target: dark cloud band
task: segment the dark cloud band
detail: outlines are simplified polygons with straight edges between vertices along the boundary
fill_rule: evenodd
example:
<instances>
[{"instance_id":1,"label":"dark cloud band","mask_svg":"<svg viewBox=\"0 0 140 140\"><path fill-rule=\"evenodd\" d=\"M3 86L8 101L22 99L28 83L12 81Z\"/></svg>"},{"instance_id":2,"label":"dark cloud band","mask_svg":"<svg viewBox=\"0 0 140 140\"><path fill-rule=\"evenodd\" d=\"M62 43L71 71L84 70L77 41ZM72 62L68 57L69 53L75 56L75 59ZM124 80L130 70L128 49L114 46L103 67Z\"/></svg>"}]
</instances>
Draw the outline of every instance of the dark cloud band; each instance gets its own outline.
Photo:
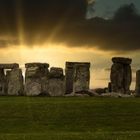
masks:
<instances>
[{"instance_id":1,"label":"dark cloud band","mask_svg":"<svg viewBox=\"0 0 140 140\"><path fill-rule=\"evenodd\" d=\"M120 51L124 52L136 50L140 50L140 40L139 42L140 34L140 22L139 18L132 19L121 22L116 20L105 20L100 18L96 18L89 20L85 19L87 7L87 0L0 0L0 36L9 35L18 39L11 41L6 41L6 39L0 41L0 47L6 47L8 42L11 44L16 44L20 43L21 37L21 33L23 38L22 40L25 44L30 46L36 43L43 44L44 42L63 43L70 47L85 47L94 48L95 46L102 50L111 51Z\"/></svg>"}]
</instances>

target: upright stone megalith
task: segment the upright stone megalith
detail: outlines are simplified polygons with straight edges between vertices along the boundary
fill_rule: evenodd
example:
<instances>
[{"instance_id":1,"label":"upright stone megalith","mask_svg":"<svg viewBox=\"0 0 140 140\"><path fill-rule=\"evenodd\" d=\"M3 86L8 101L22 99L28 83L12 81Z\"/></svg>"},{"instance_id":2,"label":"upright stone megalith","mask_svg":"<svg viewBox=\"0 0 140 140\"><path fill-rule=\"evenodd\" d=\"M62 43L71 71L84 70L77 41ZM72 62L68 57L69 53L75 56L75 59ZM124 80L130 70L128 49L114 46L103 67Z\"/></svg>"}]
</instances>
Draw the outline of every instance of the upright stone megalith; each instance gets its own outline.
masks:
<instances>
[{"instance_id":1,"label":"upright stone megalith","mask_svg":"<svg viewBox=\"0 0 140 140\"><path fill-rule=\"evenodd\" d=\"M76 64L74 68L74 76L73 87L73 91L74 93L78 92L85 91L89 90L90 74L90 70L89 72L90 64Z\"/></svg>"},{"instance_id":2,"label":"upright stone megalith","mask_svg":"<svg viewBox=\"0 0 140 140\"><path fill-rule=\"evenodd\" d=\"M139 69L136 73L136 81L135 94L138 96L140 96L140 71Z\"/></svg>"},{"instance_id":3,"label":"upright stone megalith","mask_svg":"<svg viewBox=\"0 0 140 140\"><path fill-rule=\"evenodd\" d=\"M0 64L0 95L22 95L23 93L23 80L22 71L19 67L19 64L15 63L11 64ZM4 71L5 69L5 73Z\"/></svg>"},{"instance_id":4,"label":"upright stone megalith","mask_svg":"<svg viewBox=\"0 0 140 140\"><path fill-rule=\"evenodd\" d=\"M52 96L63 96L65 93L65 81L64 77L63 70L62 68L52 67L50 70L49 78L48 91L49 95Z\"/></svg>"},{"instance_id":5,"label":"upright stone megalith","mask_svg":"<svg viewBox=\"0 0 140 140\"><path fill-rule=\"evenodd\" d=\"M49 72L48 70L49 64L45 63L29 63L25 64L26 69L25 78L25 92L27 96L37 96L42 94L46 94L45 91L46 93L45 89L45 85L48 78Z\"/></svg>"},{"instance_id":6,"label":"upright stone megalith","mask_svg":"<svg viewBox=\"0 0 140 140\"><path fill-rule=\"evenodd\" d=\"M8 86L7 84L8 90L8 95L23 95L24 89L23 81L22 70L18 68L17 69L13 69L7 73L7 82Z\"/></svg>"},{"instance_id":7,"label":"upright stone megalith","mask_svg":"<svg viewBox=\"0 0 140 140\"><path fill-rule=\"evenodd\" d=\"M78 92L85 91L89 89L90 73L90 69L89 71L90 65L90 63L74 62L66 62L66 94L71 94L69 93L76 92L74 93Z\"/></svg>"},{"instance_id":8,"label":"upright stone megalith","mask_svg":"<svg viewBox=\"0 0 140 140\"><path fill-rule=\"evenodd\" d=\"M2 68L0 68L0 95L6 95L7 90L6 77L4 73L4 69Z\"/></svg>"},{"instance_id":9,"label":"upright stone megalith","mask_svg":"<svg viewBox=\"0 0 140 140\"><path fill-rule=\"evenodd\" d=\"M113 59L112 57L113 66L112 64L111 71L111 76L110 74L111 84L112 92L117 92L127 94L131 93L130 92L130 87L132 79L132 73L130 63L131 65L132 59L120 57L114 57Z\"/></svg>"}]
</instances>

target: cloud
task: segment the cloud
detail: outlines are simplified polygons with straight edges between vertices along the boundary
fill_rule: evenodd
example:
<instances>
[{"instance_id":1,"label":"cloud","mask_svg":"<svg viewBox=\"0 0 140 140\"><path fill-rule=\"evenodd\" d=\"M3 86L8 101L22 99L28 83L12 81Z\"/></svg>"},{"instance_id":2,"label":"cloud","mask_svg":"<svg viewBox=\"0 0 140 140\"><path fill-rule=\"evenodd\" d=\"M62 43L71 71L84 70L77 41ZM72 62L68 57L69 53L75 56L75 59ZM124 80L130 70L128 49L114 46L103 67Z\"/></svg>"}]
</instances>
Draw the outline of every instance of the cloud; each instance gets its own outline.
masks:
<instances>
[{"instance_id":1,"label":"cloud","mask_svg":"<svg viewBox=\"0 0 140 140\"><path fill-rule=\"evenodd\" d=\"M18 39L10 41L6 38L0 41L0 47L6 47L8 43L17 45L21 43L21 41L28 46L37 45L35 44L41 45L47 42L51 43L50 42L58 44L64 43L69 47L79 47L79 49L82 47L93 48L95 47L101 50L107 51L122 52L129 52L133 51L140 50L140 40L139 42L140 34L140 21L132 19L126 22L125 21L121 22L118 20L105 20L101 18L96 17L92 19L88 20L85 17L88 4L87 0L27 0L0 0L0 36L8 35Z\"/></svg>"}]
</instances>

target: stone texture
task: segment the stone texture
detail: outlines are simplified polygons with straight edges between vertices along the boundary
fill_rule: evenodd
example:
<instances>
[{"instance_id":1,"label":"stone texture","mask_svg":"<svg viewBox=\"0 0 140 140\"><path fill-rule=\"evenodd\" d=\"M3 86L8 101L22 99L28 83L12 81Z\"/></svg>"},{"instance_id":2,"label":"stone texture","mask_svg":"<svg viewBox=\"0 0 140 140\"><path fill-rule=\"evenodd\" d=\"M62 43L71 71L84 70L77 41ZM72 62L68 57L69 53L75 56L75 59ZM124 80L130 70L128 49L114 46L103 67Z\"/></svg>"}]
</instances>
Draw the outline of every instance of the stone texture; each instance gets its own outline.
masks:
<instances>
[{"instance_id":1,"label":"stone texture","mask_svg":"<svg viewBox=\"0 0 140 140\"><path fill-rule=\"evenodd\" d=\"M35 67L44 68L49 68L49 64L47 63L26 63L25 66L25 68Z\"/></svg>"},{"instance_id":2,"label":"stone texture","mask_svg":"<svg viewBox=\"0 0 140 140\"><path fill-rule=\"evenodd\" d=\"M45 63L28 63L26 64L25 65L26 69L25 78L25 92L27 96L35 96L47 94L46 88L47 89L48 78L49 72L48 70L49 64Z\"/></svg>"},{"instance_id":3,"label":"stone texture","mask_svg":"<svg viewBox=\"0 0 140 140\"><path fill-rule=\"evenodd\" d=\"M137 96L140 96L140 71L139 69L136 73L136 84L135 91Z\"/></svg>"},{"instance_id":4,"label":"stone texture","mask_svg":"<svg viewBox=\"0 0 140 140\"><path fill-rule=\"evenodd\" d=\"M15 63L11 64L0 64L0 69L14 69L19 68L19 64Z\"/></svg>"},{"instance_id":5,"label":"stone texture","mask_svg":"<svg viewBox=\"0 0 140 140\"><path fill-rule=\"evenodd\" d=\"M133 60L126 58L120 58L119 56L118 60L115 56L115 58L112 58L112 60L114 64L112 65L110 78L111 80L111 84L112 92L126 93L124 94L126 94L130 92L130 87L132 79L132 75L130 63Z\"/></svg>"},{"instance_id":6,"label":"stone texture","mask_svg":"<svg viewBox=\"0 0 140 140\"><path fill-rule=\"evenodd\" d=\"M33 79L28 79L25 84L25 91L27 96L37 96L41 94L42 92L42 90L40 80L35 80L37 79L31 80Z\"/></svg>"},{"instance_id":7,"label":"stone texture","mask_svg":"<svg viewBox=\"0 0 140 140\"><path fill-rule=\"evenodd\" d=\"M73 87L74 73L74 67L75 63L73 62L66 62L65 77L66 75L66 92L65 90L66 94L71 94L73 91Z\"/></svg>"},{"instance_id":8,"label":"stone texture","mask_svg":"<svg viewBox=\"0 0 140 140\"><path fill-rule=\"evenodd\" d=\"M52 67L50 70L49 80L48 91L49 95L52 96L63 96L65 93L65 81L64 77L63 70L62 68L58 68Z\"/></svg>"},{"instance_id":9,"label":"stone texture","mask_svg":"<svg viewBox=\"0 0 140 140\"><path fill-rule=\"evenodd\" d=\"M89 90L89 86L90 76L89 65L83 64L75 64L74 69L74 79L73 83L74 81L73 86L73 92L76 92L74 93L78 92L85 91Z\"/></svg>"},{"instance_id":10,"label":"stone texture","mask_svg":"<svg viewBox=\"0 0 140 140\"><path fill-rule=\"evenodd\" d=\"M66 91L65 92L66 92L66 94L69 94L73 92L73 90L77 91L78 88L76 87L80 84L78 84L82 79L84 79L84 84L81 85L81 87L79 87L80 89L83 89L83 87L85 87L85 89L84 90L86 90L87 89L87 85L89 83L89 81L85 82L86 80L85 79L89 79L88 75L89 76L89 68L90 68L90 63L84 63L84 62L82 63L82 62L66 62L66 69L65 69L65 73L66 73ZM78 73L78 70L79 72L81 71L81 76L83 77L81 78L81 80L80 79L78 80L76 79L77 76L80 76L80 74ZM82 74L85 71L85 69L87 70L87 76L84 75L84 76L82 76ZM78 65L81 65L82 67L81 67L81 70L79 70ZM87 69L85 67L87 67ZM84 79L84 77L86 78ZM77 67L77 70L76 70ZM84 85L84 84L86 84ZM77 65L77 66L76 65ZM75 83L75 84L74 84ZM75 85L75 86L74 86Z\"/></svg>"},{"instance_id":11,"label":"stone texture","mask_svg":"<svg viewBox=\"0 0 140 140\"><path fill-rule=\"evenodd\" d=\"M4 69L0 69L0 95L6 95L7 90L6 77L4 73Z\"/></svg>"},{"instance_id":12,"label":"stone texture","mask_svg":"<svg viewBox=\"0 0 140 140\"><path fill-rule=\"evenodd\" d=\"M121 98L131 98L135 96L133 95L124 94L120 93L113 92L111 93L105 93L100 95L100 97L108 97Z\"/></svg>"},{"instance_id":13,"label":"stone texture","mask_svg":"<svg viewBox=\"0 0 140 140\"><path fill-rule=\"evenodd\" d=\"M127 65L131 64L132 60L133 59L128 58L118 57L113 57L112 60L113 63L118 63L125 64L129 64Z\"/></svg>"},{"instance_id":14,"label":"stone texture","mask_svg":"<svg viewBox=\"0 0 140 140\"><path fill-rule=\"evenodd\" d=\"M8 91L8 95L23 95L24 86L23 85L23 81L22 70L20 69L12 69L12 70L7 72L7 83Z\"/></svg>"},{"instance_id":15,"label":"stone texture","mask_svg":"<svg viewBox=\"0 0 140 140\"><path fill-rule=\"evenodd\" d=\"M53 78L63 78L64 77L63 70L64 69L60 68L52 67L50 70L50 75L49 73L50 76L48 77Z\"/></svg>"}]
</instances>

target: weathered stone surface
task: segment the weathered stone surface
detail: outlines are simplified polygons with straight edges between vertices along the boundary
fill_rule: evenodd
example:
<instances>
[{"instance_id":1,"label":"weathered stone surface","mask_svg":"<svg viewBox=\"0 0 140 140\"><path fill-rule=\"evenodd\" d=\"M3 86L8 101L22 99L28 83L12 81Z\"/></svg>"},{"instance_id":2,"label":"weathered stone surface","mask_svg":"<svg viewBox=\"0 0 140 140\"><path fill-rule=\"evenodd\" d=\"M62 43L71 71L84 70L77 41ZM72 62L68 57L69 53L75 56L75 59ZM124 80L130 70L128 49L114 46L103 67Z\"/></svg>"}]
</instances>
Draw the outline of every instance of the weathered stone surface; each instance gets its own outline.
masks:
<instances>
[{"instance_id":1,"label":"weathered stone surface","mask_svg":"<svg viewBox=\"0 0 140 140\"><path fill-rule=\"evenodd\" d=\"M99 95L102 97L108 97L121 98L130 98L135 96L133 95L124 94L120 93L113 92L111 93L106 93Z\"/></svg>"},{"instance_id":2,"label":"weathered stone surface","mask_svg":"<svg viewBox=\"0 0 140 140\"><path fill-rule=\"evenodd\" d=\"M0 69L0 95L6 95L7 90L6 81L6 77L4 73L4 69Z\"/></svg>"},{"instance_id":3,"label":"weathered stone surface","mask_svg":"<svg viewBox=\"0 0 140 140\"><path fill-rule=\"evenodd\" d=\"M8 95L23 95L23 89L24 89L23 85L23 81L22 70L20 69L13 69L10 71L8 71L7 79Z\"/></svg>"},{"instance_id":4,"label":"weathered stone surface","mask_svg":"<svg viewBox=\"0 0 140 140\"><path fill-rule=\"evenodd\" d=\"M114 92L118 92L123 93L124 91L124 68L122 64L113 64L111 70L111 79L112 91Z\"/></svg>"},{"instance_id":5,"label":"weathered stone surface","mask_svg":"<svg viewBox=\"0 0 140 140\"><path fill-rule=\"evenodd\" d=\"M49 78L48 92L50 96L63 96L65 93L65 84L64 80L56 78L51 78L50 80Z\"/></svg>"},{"instance_id":6,"label":"weathered stone surface","mask_svg":"<svg viewBox=\"0 0 140 140\"><path fill-rule=\"evenodd\" d=\"M130 63L131 61L131 59L125 58L115 58L111 60L115 63L112 65L110 78L111 80L111 86L112 92L116 92L128 94L130 91L130 87L132 79L132 75ZM125 62L126 60L126 64ZM116 61L113 61L114 60Z\"/></svg>"},{"instance_id":7,"label":"weathered stone surface","mask_svg":"<svg viewBox=\"0 0 140 140\"><path fill-rule=\"evenodd\" d=\"M25 91L27 96L37 96L41 94L42 94L42 90L40 81L39 80L35 80L34 78L34 80L30 79L28 79L25 84Z\"/></svg>"},{"instance_id":8,"label":"weathered stone surface","mask_svg":"<svg viewBox=\"0 0 140 140\"><path fill-rule=\"evenodd\" d=\"M49 68L49 64L47 63L26 63L25 66L25 68L36 67Z\"/></svg>"},{"instance_id":9,"label":"weathered stone surface","mask_svg":"<svg viewBox=\"0 0 140 140\"><path fill-rule=\"evenodd\" d=\"M50 96L63 96L65 93L65 81L64 77L63 70L62 68L56 68L54 67L50 69L49 83L48 88L48 92Z\"/></svg>"},{"instance_id":10,"label":"weathered stone surface","mask_svg":"<svg viewBox=\"0 0 140 140\"><path fill-rule=\"evenodd\" d=\"M74 93L78 92L85 91L89 90L89 85L90 77L89 64L88 66L85 64L76 64L74 67L74 79L73 88L73 92L76 92Z\"/></svg>"},{"instance_id":11,"label":"weathered stone surface","mask_svg":"<svg viewBox=\"0 0 140 140\"><path fill-rule=\"evenodd\" d=\"M50 78L64 78L63 69L61 68L52 67L50 70L50 74L49 72Z\"/></svg>"},{"instance_id":12,"label":"weathered stone surface","mask_svg":"<svg viewBox=\"0 0 140 140\"><path fill-rule=\"evenodd\" d=\"M25 92L27 96L36 96L44 94L47 94L48 82L48 78L49 74L48 67L49 66L46 62L45 64L43 63L30 63L26 64L25 82Z\"/></svg>"},{"instance_id":13,"label":"weathered stone surface","mask_svg":"<svg viewBox=\"0 0 140 140\"><path fill-rule=\"evenodd\" d=\"M133 59L128 58L118 57L113 57L112 59L113 63L118 63L125 64L129 64L127 65L131 64L132 60Z\"/></svg>"},{"instance_id":14,"label":"weathered stone surface","mask_svg":"<svg viewBox=\"0 0 140 140\"><path fill-rule=\"evenodd\" d=\"M69 94L73 92L73 88L74 74L74 67L75 63L70 62L66 62L65 77L66 75L66 92L65 90L66 94Z\"/></svg>"},{"instance_id":15,"label":"weathered stone surface","mask_svg":"<svg viewBox=\"0 0 140 140\"><path fill-rule=\"evenodd\" d=\"M72 93L74 88L74 83L75 79L74 76L75 78L74 74L76 70L74 69L76 68L75 65L82 65L86 66L88 70L87 70L89 73L90 63L86 63L82 62L84 63L80 62L66 62L66 71L65 69L66 77L66 94L68 94ZM78 86L78 82L77 80L77 84ZM83 88L83 85L82 86Z\"/></svg>"},{"instance_id":16,"label":"weathered stone surface","mask_svg":"<svg viewBox=\"0 0 140 140\"><path fill-rule=\"evenodd\" d=\"M124 87L125 93L130 94L130 88L132 80L132 72L131 67L132 66L128 65L124 67Z\"/></svg>"},{"instance_id":17,"label":"weathered stone surface","mask_svg":"<svg viewBox=\"0 0 140 140\"><path fill-rule=\"evenodd\" d=\"M140 96L140 71L139 69L136 73L136 84L135 91L137 96Z\"/></svg>"},{"instance_id":18,"label":"weathered stone surface","mask_svg":"<svg viewBox=\"0 0 140 140\"><path fill-rule=\"evenodd\" d=\"M0 64L0 69L14 69L19 68L19 64L15 63L11 64Z\"/></svg>"}]
</instances>

